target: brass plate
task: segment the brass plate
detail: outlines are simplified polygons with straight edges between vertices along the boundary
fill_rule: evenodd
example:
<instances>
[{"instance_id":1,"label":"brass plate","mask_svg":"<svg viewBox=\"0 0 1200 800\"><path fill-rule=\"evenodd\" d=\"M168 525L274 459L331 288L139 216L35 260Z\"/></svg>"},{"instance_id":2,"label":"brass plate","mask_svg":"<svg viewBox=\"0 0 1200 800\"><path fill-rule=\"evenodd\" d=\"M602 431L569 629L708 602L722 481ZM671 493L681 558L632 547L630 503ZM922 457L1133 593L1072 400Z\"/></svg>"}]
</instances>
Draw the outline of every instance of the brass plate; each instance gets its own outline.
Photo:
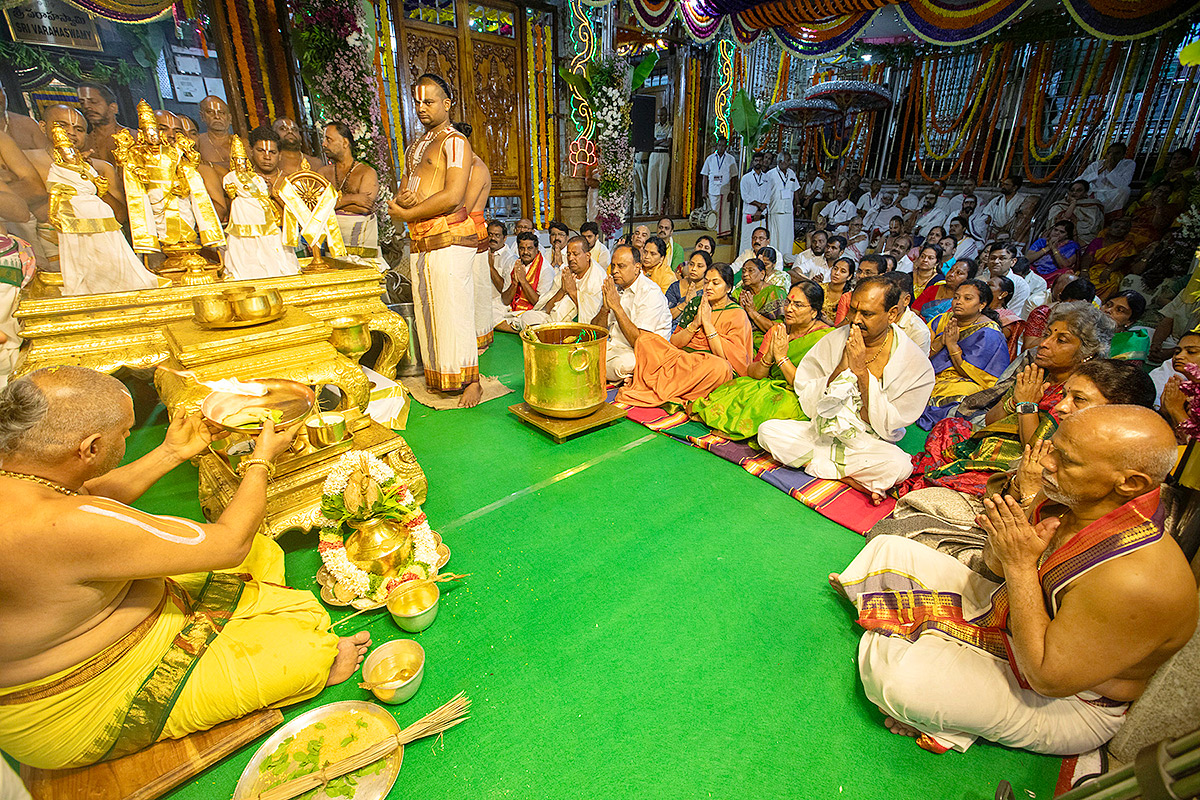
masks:
<instances>
[{"instance_id":1,"label":"brass plate","mask_svg":"<svg viewBox=\"0 0 1200 800\"><path fill-rule=\"evenodd\" d=\"M309 414L315 402L315 394L310 387L295 381L272 378L252 381L267 386L267 394L260 396L250 396L221 391L213 391L202 401L200 409L205 420L229 432L255 436L262 432L264 426L250 427L233 427L224 424L221 420L248 407L259 407L282 412L279 428L286 428Z\"/></svg>"},{"instance_id":2,"label":"brass plate","mask_svg":"<svg viewBox=\"0 0 1200 800\"><path fill-rule=\"evenodd\" d=\"M242 328L271 322L282 318L286 313L286 308L275 314L263 318L248 320L235 320L227 322L221 322L203 323L192 319L196 324L202 328L213 330L230 329Z\"/></svg>"},{"instance_id":3,"label":"brass plate","mask_svg":"<svg viewBox=\"0 0 1200 800\"><path fill-rule=\"evenodd\" d=\"M587 416L574 419L566 419L547 417L530 408L526 402L509 406L509 411L522 420L550 435L556 443L560 443L573 436L603 427L625 417L626 411L606 402L598 410Z\"/></svg>"}]
</instances>

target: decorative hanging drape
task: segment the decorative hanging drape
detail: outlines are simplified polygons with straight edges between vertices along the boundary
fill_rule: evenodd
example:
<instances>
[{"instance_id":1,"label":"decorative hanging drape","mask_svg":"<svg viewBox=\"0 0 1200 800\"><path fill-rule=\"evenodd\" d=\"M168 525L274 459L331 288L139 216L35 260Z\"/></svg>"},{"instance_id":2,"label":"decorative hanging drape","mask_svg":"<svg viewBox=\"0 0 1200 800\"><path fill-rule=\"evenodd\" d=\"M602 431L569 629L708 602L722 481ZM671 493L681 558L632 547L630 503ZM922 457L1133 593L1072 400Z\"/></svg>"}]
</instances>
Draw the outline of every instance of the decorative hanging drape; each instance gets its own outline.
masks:
<instances>
[{"instance_id":1,"label":"decorative hanging drape","mask_svg":"<svg viewBox=\"0 0 1200 800\"><path fill-rule=\"evenodd\" d=\"M175 0L145 0L141 3L136 0L66 0L72 5L86 12L110 21L128 23L145 23L167 15Z\"/></svg>"},{"instance_id":2,"label":"decorative hanging drape","mask_svg":"<svg viewBox=\"0 0 1200 800\"><path fill-rule=\"evenodd\" d=\"M251 128L269 124L282 115L297 118L290 88L290 81L282 36L279 26L278 3L284 0L215 0L222 3L228 25L227 30L237 70L236 82L244 94L247 114ZM268 50L274 55L268 58Z\"/></svg>"},{"instance_id":3,"label":"decorative hanging drape","mask_svg":"<svg viewBox=\"0 0 1200 800\"><path fill-rule=\"evenodd\" d=\"M1062 0L1063 4L1079 26L1092 35L1103 39L1126 40L1144 37L1165 29L1200 7L1200 3L1187 0Z\"/></svg>"}]
</instances>

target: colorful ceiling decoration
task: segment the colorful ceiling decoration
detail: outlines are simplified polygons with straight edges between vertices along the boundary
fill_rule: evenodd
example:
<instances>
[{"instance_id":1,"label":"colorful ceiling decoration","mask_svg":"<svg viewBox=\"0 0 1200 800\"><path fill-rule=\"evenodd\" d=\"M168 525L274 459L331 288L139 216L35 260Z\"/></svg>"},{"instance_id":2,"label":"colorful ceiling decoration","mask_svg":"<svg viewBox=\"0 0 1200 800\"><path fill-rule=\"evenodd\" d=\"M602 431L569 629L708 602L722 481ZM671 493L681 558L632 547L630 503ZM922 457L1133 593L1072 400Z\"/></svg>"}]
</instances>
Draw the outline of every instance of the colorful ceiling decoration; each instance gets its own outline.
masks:
<instances>
[{"instance_id":1,"label":"colorful ceiling decoration","mask_svg":"<svg viewBox=\"0 0 1200 800\"><path fill-rule=\"evenodd\" d=\"M652 32L664 29L678 16L692 39L705 43L728 29L736 42L747 46L766 32L774 36L787 51L804 58L823 58L835 54L855 41L882 10L893 5L902 21L919 39L941 46L964 45L990 35L1011 23L1034 3L1030 0L629 0L636 19ZM1109 40L1129 40L1150 36L1176 23L1200 7L1198 0L1058 0L1078 26L1091 36ZM595 6L606 5L613 0L578 0Z\"/></svg>"},{"instance_id":2,"label":"colorful ceiling decoration","mask_svg":"<svg viewBox=\"0 0 1200 800\"><path fill-rule=\"evenodd\" d=\"M174 0L67 0L70 4L86 12L110 21L125 23L144 23L165 16L174 4Z\"/></svg>"}]
</instances>

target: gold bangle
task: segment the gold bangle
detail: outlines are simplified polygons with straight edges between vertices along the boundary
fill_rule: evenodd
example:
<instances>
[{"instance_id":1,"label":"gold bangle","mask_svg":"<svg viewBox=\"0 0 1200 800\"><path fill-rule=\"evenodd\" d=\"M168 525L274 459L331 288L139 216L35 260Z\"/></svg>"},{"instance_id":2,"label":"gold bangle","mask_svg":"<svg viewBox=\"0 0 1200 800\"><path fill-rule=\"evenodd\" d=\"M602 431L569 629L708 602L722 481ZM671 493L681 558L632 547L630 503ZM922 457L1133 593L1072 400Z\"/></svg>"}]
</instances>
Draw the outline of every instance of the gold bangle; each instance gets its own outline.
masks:
<instances>
[{"instance_id":1,"label":"gold bangle","mask_svg":"<svg viewBox=\"0 0 1200 800\"><path fill-rule=\"evenodd\" d=\"M266 459L258 458L249 458L241 461L238 465L235 471L239 477L243 477L250 468L254 466L262 466L266 470L268 482L273 479L276 472L276 468L274 464Z\"/></svg>"}]
</instances>

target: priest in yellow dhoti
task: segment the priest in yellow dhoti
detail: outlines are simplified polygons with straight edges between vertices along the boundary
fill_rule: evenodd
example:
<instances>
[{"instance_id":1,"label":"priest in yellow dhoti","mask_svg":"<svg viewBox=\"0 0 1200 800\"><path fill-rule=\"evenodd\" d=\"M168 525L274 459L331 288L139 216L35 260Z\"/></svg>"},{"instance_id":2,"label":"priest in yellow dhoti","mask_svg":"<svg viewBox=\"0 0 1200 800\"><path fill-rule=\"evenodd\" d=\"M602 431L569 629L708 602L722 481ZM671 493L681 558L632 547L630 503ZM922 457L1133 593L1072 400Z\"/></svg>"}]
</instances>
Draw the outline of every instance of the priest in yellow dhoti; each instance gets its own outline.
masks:
<instances>
[{"instance_id":1,"label":"priest in yellow dhoti","mask_svg":"<svg viewBox=\"0 0 1200 800\"><path fill-rule=\"evenodd\" d=\"M311 592L285 589L281 553L275 543L259 535L274 458L288 449L295 430L275 431L270 423L257 439L253 458L241 462L241 484L220 517L212 525L143 513L127 505L165 473L208 447L210 435L199 417L173 419L162 446L118 469L134 419L132 401L118 380L80 367L55 367L33 372L0 390L0 407L6 411L0 437L0 505L23 510L0 520L0 713L0 749L22 762L40 768L75 767L121 757L162 739L180 737L260 709L299 702L352 675L370 643L367 634L341 639L327 631L329 618Z\"/></svg>"},{"instance_id":2,"label":"priest in yellow dhoti","mask_svg":"<svg viewBox=\"0 0 1200 800\"><path fill-rule=\"evenodd\" d=\"M254 171L240 138L234 137L231 147L231 171L224 176L223 189L230 200L230 218L226 228L227 246L225 262L226 277L236 280L277 277L299 273L299 263L292 248L284 249L274 201L270 198L266 180Z\"/></svg>"},{"instance_id":3,"label":"priest in yellow dhoti","mask_svg":"<svg viewBox=\"0 0 1200 800\"><path fill-rule=\"evenodd\" d=\"M59 263L63 279L63 294L72 296L153 288L159 284L131 249L110 206L100 198L108 190L108 182L74 146L60 122L51 129L53 163L48 170L47 185L50 196L49 220L58 234Z\"/></svg>"}]
</instances>

